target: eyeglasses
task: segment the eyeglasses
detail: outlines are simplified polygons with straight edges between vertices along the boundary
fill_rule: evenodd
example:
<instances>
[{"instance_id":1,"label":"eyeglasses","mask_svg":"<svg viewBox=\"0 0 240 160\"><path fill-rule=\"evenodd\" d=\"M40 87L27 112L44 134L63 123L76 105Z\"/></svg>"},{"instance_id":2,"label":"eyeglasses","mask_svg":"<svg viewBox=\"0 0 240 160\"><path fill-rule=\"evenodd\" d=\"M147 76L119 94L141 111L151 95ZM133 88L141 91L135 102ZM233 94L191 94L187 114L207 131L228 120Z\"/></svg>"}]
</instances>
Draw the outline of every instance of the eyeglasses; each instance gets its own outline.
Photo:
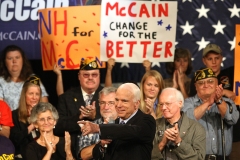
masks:
<instances>
[{"instance_id":1,"label":"eyeglasses","mask_svg":"<svg viewBox=\"0 0 240 160\"><path fill-rule=\"evenodd\" d=\"M111 106L115 105L115 101L110 101L106 102L104 101L100 101L99 104L101 106L105 106L106 105Z\"/></svg>"},{"instance_id":2,"label":"eyeglasses","mask_svg":"<svg viewBox=\"0 0 240 160\"><path fill-rule=\"evenodd\" d=\"M91 76L93 78L99 77L97 76L100 74L94 73L92 74L86 73L85 73L81 75L85 78L89 78L91 74Z\"/></svg>"},{"instance_id":3,"label":"eyeglasses","mask_svg":"<svg viewBox=\"0 0 240 160\"><path fill-rule=\"evenodd\" d=\"M46 121L50 123L51 123L55 120L54 119L53 117L48 117L45 119L46 118L41 118L36 121L40 122L42 124Z\"/></svg>"},{"instance_id":4,"label":"eyeglasses","mask_svg":"<svg viewBox=\"0 0 240 160\"><path fill-rule=\"evenodd\" d=\"M162 102L158 104L158 105L161 109L164 105L169 108L173 103L178 102L176 101L172 102Z\"/></svg>"},{"instance_id":5,"label":"eyeglasses","mask_svg":"<svg viewBox=\"0 0 240 160\"><path fill-rule=\"evenodd\" d=\"M203 81L199 81L195 82L200 86L203 86L205 83L209 85L213 84L214 82L214 80L213 79L209 79L205 81L201 80Z\"/></svg>"}]
</instances>

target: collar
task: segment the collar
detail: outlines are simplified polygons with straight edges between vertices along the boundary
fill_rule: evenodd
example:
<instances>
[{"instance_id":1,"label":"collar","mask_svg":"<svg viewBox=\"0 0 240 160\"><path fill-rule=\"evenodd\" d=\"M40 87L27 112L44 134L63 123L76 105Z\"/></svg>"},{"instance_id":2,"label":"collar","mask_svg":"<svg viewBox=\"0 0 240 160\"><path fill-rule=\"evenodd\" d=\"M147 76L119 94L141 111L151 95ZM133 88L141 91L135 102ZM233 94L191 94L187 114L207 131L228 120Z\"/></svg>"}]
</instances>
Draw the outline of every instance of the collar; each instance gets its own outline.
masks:
<instances>
[{"instance_id":1,"label":"collar","mask_svg":"<svg viewBox=\"0 0 240 160\"><path fill-rule=\"evenodd\" d=\"M137 113L138 109L128 118L129 119L124 120L121 118L119 118L119 125L123 120L125 123L125 124Z\"/></svg>"},{"instance_id":2,"label":"collar","mask_svg":"<svg viewBox=\"0 0 240 160\"><path fill-rule=\"evenodd\" d=\"M82 88L81 86L81 89L84 101L89 97L86 95L90 95L89 94L85 92ZM94 95L96 93L94 92L92 93L90 93Z\"/></svg>"}]
</instances>

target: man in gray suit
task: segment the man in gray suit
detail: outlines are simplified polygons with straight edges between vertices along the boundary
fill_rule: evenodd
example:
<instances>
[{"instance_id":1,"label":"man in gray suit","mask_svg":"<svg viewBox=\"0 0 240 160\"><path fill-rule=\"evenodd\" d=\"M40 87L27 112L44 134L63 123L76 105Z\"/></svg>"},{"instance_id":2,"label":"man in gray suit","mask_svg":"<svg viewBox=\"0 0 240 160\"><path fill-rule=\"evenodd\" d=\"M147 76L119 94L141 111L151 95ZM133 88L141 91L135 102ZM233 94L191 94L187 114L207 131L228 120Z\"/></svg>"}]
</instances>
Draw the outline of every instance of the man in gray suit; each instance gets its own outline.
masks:
<instances>
[{"instance_id":1,"label":"man in gray suit","mask_svg":"<svg viewBox=\"0 0 240 160\"><path fill-rule=\"evenodd\" d=\"M183 105L184 101L183 96L181 92L174 88L165 88L162 92L159 97L159 107L163 115L163 118L157 119L156 122L156 132L153 144L154 144L152 154L152 160L166 159L171 160L183 160L192 159L196 160L205 158L206 136L205 130L202 125L195 121L187 117L187 115L180 111Z\"/></svg>"}]
</instances>

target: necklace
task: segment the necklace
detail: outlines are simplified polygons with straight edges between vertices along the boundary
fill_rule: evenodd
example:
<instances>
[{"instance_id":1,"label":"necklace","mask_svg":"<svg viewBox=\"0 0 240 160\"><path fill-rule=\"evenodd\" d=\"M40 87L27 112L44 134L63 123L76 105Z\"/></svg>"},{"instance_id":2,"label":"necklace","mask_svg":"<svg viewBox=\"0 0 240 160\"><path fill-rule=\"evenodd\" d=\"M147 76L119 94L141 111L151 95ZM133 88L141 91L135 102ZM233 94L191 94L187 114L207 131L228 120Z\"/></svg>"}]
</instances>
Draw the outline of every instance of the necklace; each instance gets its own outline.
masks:
<instances>
[{"instance_id":1,"label":"necklace","mask_svg":"<svg viewBox=\"0 0 240 160\"><path fill-rule=\"evenodd\" d=\"M55 135L51 141L46 140L48 141L46 142L49 142L53 147L54 145L55 139ZM43 140L40 138L39 138L41 142L43 142L45 145L45 140Z\"/></svg>"}]
</instances>

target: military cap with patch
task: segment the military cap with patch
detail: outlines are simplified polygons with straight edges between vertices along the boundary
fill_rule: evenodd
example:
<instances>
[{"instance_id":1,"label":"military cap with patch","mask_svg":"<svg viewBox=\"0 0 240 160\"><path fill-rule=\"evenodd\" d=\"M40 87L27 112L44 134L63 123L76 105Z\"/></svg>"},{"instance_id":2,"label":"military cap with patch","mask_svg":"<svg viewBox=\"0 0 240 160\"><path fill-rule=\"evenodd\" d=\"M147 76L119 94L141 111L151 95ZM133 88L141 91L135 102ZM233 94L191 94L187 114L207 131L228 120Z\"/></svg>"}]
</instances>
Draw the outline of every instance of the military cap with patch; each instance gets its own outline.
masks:
<instances>
[{"instance_id":1,"label":"military cap with patch","mask_svg":"<svg viewBox=\"0 0 240 160\"><path fill-rule=\"evenodd\" d=\"M80 70L90 70L99 69L98 66L97 61L94 59L84 58L86 59L82 59L81 61Z\"/></svg>"},{"instance_id":2,"label":"military cap with patch","mask_svg":"<svg viewBox=\"0 0 240 160\"><path fill-rule=\"evenodd\" d=\"M214 73L211 68L204 68L206 69L198 70L195 72L194 81L196 82L203 79L210 78L217 78L217 77Z\"/></svg>"}]
</instances>

